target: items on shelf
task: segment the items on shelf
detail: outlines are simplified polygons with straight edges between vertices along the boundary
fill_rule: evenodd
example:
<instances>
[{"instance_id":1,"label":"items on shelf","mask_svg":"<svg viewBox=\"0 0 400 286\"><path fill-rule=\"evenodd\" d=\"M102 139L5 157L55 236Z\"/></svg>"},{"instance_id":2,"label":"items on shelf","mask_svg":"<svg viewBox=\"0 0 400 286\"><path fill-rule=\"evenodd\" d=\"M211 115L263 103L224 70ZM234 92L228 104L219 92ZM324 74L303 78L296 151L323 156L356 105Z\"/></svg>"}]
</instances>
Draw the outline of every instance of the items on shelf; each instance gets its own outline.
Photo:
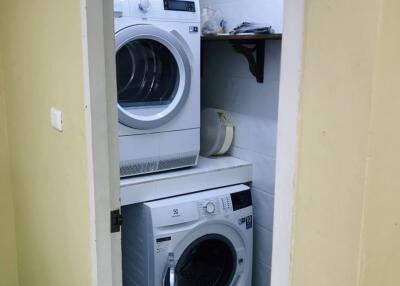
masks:
<instances>
[{"instance_id":1,"label":"items on shelf","mask_svg":"<svg viewBox=\"0 0 400 286\"><path fill-rule=\"evenodd\" d=\"M202 18L202 34L205 35L212 35L221 34L225 33L226 27L226 22L223 17L220 11L206 7L202 9L201 20Z\"/></svg>"},{"instance_id":2,"label":"items on shelf","mask_svg":"<svg viewBox=\"0 0 400 286\"><path fill-rule=\"evenodd\" d=\"M269 34L273 33L273 30L271 26L267 26L263 24L250 22L244 22L238 26L229 33L234 35L241 34L246 34L250 33L257 34Z\"/></svg>"}]
</instances>

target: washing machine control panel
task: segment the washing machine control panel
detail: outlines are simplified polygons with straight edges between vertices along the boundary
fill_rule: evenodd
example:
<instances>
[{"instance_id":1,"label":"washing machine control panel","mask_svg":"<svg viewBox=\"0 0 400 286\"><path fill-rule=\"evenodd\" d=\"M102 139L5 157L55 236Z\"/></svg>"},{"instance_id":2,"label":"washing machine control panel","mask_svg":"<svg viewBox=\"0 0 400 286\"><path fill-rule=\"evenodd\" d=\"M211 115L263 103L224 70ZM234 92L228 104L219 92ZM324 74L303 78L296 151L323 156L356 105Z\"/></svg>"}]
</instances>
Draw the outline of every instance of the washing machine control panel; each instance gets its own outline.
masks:
<instances>
[{"instance_id":1,"label":"washing machine control panel","mask_svg":"<svg viewBox=\"0 0 400 286\"><path fill-rule=\"evenodd\" d=\"M249 190L233 193L230 196L232 203L233 211L235 211L252 206L252 202L251 191Z\"/></svg>"},{"instance_id":2,"label":"washing machine control panel","mask_svg":"<svg viewBox=\"0 0 400 286\"><path fill-rule=\"evenodd\" d=\"M151 3L150 0L139 0L138 6L141 11L145 13L149 11L151 7Z\"/></svg>"},{"instance_id":3,"label":"washing machine control panel","mask_svg":"<svg viewBox=\"0 0 400 286\"><path fill-rule=\"evenodd\" d=\"M223 196L225 197L221 197L220 199L224 212L227 212L232 211L232 202L230 196Z\"/></svg>"},{"instance_id":4,"label":"washing machine control panel","mask_svg":"<svg viewBox=\"0 0 400 286\"><path fill-rule=\"evenodd\" d=\"M216 215L220 213L220 207L217 199L206 199L208 200L201 201L199 202L199 206L200 214L204 216L211 216Z\"/></svg>"},{"instance_id":5,"label":"washing machine control panel","mask_svg":"<svg viewBox=\"0 0 400 286\"><path fill-rule=\"evenodd\" d=\"M252 201L251 194L250 190L245 190L247 191L238 192L216 198L217 199L207 201L203 203L203 208L207 214L214 214L218 208L224 213L232 212L248 207L252 205Z\"/></svg>"},{"instance_id":6,"label":"washing machine control panel","mask_svg":"<svg viewBox=\"0 0 400 286\"><path fill-rule=\"evenodd\" d=\"M199 202L199 206L200 214L206 216L210 216L220 214L220 213L225 214L229 213L248 207L252 205L251 193L250 190L246 190L246 191L234 193L202 201Z\"/></svg>"},{"instance_id":7,"label":"washing machine control panel","mask_svg":"<svg viewBox=\"0 0 400 286\"><path fill-rule=\"evenodd\" d=\"M233 207L231 198L228 194L224 196L218 197L201 201L199 203L199 210L201 215L207 217L220 214L226 214L230 212L233 212Z\"/></svg>"},{"instance_id":8,"label":"washing machine control panel","mask_svg":"<svg viewBox=\"0 0 400 286\"><path fill-rule=\"evenodd\" d=\"M215 213L216 209L216 207L215 203L216 202L210 201L206 203L203 208L205 209L206 213L211 214Z\"/></svg>"}]
</instances>

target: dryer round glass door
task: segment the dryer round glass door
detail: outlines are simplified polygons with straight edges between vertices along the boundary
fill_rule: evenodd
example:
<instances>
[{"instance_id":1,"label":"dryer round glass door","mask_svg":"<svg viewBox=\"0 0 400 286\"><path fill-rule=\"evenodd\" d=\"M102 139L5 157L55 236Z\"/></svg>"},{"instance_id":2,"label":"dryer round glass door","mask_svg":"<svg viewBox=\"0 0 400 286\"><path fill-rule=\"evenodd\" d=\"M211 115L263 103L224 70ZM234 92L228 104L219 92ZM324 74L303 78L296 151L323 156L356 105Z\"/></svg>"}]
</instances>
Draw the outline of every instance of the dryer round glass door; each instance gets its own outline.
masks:
<instances>
[{"instance_id":1,"label":"dryer round glass door","mask_svg":"<svg viewBox=\"0 0 400 286\"><path fill-rule=\"evenodd\" d=\"M191 243L185 250L179 259L175 266L173 273L168 268L164 282L164 286L196 286L204 285L223 286L230 285L234 277L236 270L236 264L237 256L234 248L232 244L228 239L221 235L215 234L209 234L198 239ZM175 275L172 280L175 281L171 282L171 275Z\"/></svg>"},{"instance_id":2,"label":"dryer round glass door","mask_svg":"<svg viewBox=\"0 0 400 286\"><path fill-rule=\"evenodd\" d=\"M189 94L191 82L191 69L188 56L180 40L171 33L151 25L135 25L126 28L116 33L116 61L118 104L119 121L126 126L137 129L151 129L159 127L173 118L182 108Z\"/></svg>"}]
</instances>

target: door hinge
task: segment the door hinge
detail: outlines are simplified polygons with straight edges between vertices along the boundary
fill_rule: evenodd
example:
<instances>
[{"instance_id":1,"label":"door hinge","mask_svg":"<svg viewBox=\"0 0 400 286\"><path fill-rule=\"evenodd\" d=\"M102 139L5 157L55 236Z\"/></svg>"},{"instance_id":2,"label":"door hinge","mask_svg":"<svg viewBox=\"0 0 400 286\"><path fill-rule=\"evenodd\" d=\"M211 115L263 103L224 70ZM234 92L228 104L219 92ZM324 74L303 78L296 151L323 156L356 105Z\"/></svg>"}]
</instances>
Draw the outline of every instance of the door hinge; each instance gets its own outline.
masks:
<instances>
[{"instance_id":1,"label":"door hinge","mask_svg":"<svg viewBox=\"0 0 400 286\"><path fill-rule=\"evenodd\" d=\"M123 218L121 213L119 209L117 210L111 211L110 217L111 221L111 233L121 232L121 227L123 222Z\"/></svg>"}]
</instances>

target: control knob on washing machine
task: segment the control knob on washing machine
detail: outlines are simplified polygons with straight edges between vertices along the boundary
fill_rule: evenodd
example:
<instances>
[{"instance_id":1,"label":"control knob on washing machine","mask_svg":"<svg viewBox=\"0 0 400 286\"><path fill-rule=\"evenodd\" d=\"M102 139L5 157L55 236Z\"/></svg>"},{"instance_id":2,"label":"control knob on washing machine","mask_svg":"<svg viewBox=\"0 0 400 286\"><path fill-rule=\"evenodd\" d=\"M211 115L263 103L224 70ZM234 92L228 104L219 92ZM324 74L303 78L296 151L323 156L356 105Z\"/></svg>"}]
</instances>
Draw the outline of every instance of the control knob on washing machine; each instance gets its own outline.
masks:
<instances>
[{"instance_id":1,"label":"control knob on washing machine","mask_svg":"<svg viewBox=\"0 0 400 286\"><path fill-rule=\"evenodd\" d=\"M139 4L138 5L140 10L146 13L147 12L150 10L151 5L150 0L139 0Z\"/></svg>"},{"instance_id":2,"label":"control knob on washing machine","mask_svg":"<svg viewBox=\"0 0 400 286\"><path fill-rule=\"evenodd\" d=\"M207 214L213 214L215 211L216 207L214 202L208 201L210 202L205 203L203 206L203 207Z\"/></svg>"}]
</instances>

